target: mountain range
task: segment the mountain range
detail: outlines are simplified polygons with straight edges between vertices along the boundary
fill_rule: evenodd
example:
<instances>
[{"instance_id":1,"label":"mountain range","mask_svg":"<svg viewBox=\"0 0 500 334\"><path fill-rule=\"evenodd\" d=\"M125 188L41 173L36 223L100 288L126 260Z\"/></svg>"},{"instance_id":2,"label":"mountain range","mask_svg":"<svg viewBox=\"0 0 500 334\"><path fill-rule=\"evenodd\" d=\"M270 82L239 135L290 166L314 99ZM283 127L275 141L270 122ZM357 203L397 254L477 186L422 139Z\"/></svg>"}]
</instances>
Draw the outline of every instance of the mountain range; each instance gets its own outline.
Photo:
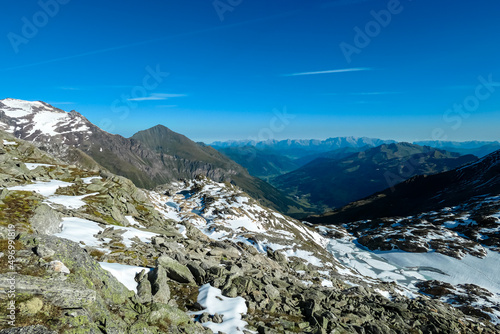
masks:
<instances>
[{"instance_id":1,"label":"mountain range","mask_svg":"<svg viewBox=\"0 0 500 334\"><path fill-rule=\"evenodd\" d=\"M37 146L67 161L89 167L100 165L112 172L129 178L139 187L150 188L183 178L191 179L199 175L207 176L216 181L225 182L232 182L239 186L257 199L261 200L269 206L288 213L301 212L302 207L265 182L248 174L244 168L209 146L197 143L160 125L138 133L130 138L111 134L100 129L76 111L66 112L41 101L32 102L13 99L0 100L0 127L19 138L34 142Z\"/></svg>"},{"instance_id":2,"label":"mountain range","mask_svg":"<svg viewBox=\"0 0 500 334\"><path fill-rule=\"evenodd\" d=\"M235 141L217 141L210 144L211 146L223 148L230 147L240 147L253 146L259 148L267 148L279 150L285 150L286 154L301 154L305 151L312 152L310 151L323 152L346 147L359 147L370 146L372 147L384 144L396 143L394 140L384 140L375 138L361 137L336 137L324 140L306 139L269 140L263 141L243 140Z\"/></svg>"},{"instance_id":3,"label":"mountain range","mask_svg":"<svg viewBox=\"0 0 500 334\"><path fill-rule=\"evenodd\" d=\"M340 140L345 147L293 156L289 160L304 166L275 178L287 192L307 204L313 201L318 211L359 196L365 197L333 211L296 220L267 206L292 208L294 203L262 180L249 175L244 168L210 146L195 142L160 125L126 138L104 132L75 111L68 113L44 103L8 99L0 101L0 254L13 250L17 261L9 266L9 257L0 255L0 290L12 289L12 277L16 283L16 328L0 322L0 333L77 333L83 330L98 333L331 333L473 333L492 334L500 332L500 149L479 159L474 156L408 143L382 143L374 147L363 141ZM252 155L270 151L259 147L243 146ZM3 296L0 313L10 312Z\"/></svg>"},{"instance_id":4,"label":"mountain range","mask_svg":"<svg viewBox=\"0 0 500 334\"><path fill-rule=\"evenodd\" d=\"M453 153L425 146L425 147L407 143L398 143L396 144L384 144L340 159L332 158L319 158L294 171L273 179L271 183L286 193L294 195L298 199L315 207L320 211L326 208L337 208L386 188L391 187L415 175L428 175L443 172L476 160L475 156L470 155L462 156L457 153Z\"/></svg>"},{"instance_id":5,"label":"mountain range","mask_svg":"<svg viewBox=\"0 0 500 334\"><path fill-rule=\"evenodd\" d=\"M308 220L315 223L319 222L328 224L396 216L408 216L427 211L431 211L461 204L472 198L484 196L493 196L500 193L500 150L466 165L449 171L432 175L418 175L375 194L349 204L337 210L319 216L309 217Z\"/></svg>"},{"instance_id":6,"label":"mountain range","mask_svg":"<svg viewBox=\"0 0 500 334\"><path fill-rule=\"evenodd\" d=\"M385 140L373 138L337 137L324 140L271 140L259 142L253 141L237 141L215 142L210 145L218 150L247 169L250 174L268 181L275 177L292 171L318 158L342 158L351 153L360 152L384 144L397 143L393 140ZM451 152L455 152L464 155L470 154L481 157L500 149L500 143L496 141L472 141L464 142L442 141L417 141L412 143L421 146L428 146Z\"/></svg>"}]
</instances>

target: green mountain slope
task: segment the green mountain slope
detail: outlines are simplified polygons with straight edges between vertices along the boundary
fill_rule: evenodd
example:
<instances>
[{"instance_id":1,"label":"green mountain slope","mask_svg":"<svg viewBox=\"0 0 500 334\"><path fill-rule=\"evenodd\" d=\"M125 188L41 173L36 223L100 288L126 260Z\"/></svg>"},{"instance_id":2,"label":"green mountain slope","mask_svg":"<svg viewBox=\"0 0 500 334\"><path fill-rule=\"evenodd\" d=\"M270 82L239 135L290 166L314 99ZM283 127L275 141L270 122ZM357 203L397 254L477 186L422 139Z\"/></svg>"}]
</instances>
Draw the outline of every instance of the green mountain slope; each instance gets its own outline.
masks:
<instances>
[{"instance_id":1,"label":"green mountain slope","mask_svg":"<svg viewBox=\"0 0 500 334\"><path fill-rule=\"evenodd\" d=\"M324 215L307 217L307 220L313 223L326 224L340 224L362 220L399 216L400 217L414 215L424 212L439 210L445 207L453 207L475 198L482 198L500 193L500 149L474 162L462 167L449 171L432 175L415 176L390 188L349 204L337 210L326 213Z\"/></svg>"},{"instance_id":2,"label":"green mountain slope","mask_svg":"<svg viewBox=\"0 0 500 334\"><path fill-rule=\"evenodd\" d=\"M222 153L247 169L250 174L265 180L281 175L299 168L302 164L291 158L278 152L268 150L264 150L251 146L247 146L243 147L234 147L218 148L218 151Z\"/></svg>"},{"instance_id":3,"label":"green mountain slope","mask_svg":"<svg viewBox=\"0 0 500 334\"><path fill-rule=\"evenodd\" d=\"M383 145L347 157L339 160L324 158L317 159L293 172L274 178L272 184L286 193L296 196L304 203L309 203L315 206L318 211L328 208L336 208L392 186L409 178L416 175L429 175L449 170L478 159L473 155L461 156L459 154L406 143Z\"/></svg>"}]
</instances>

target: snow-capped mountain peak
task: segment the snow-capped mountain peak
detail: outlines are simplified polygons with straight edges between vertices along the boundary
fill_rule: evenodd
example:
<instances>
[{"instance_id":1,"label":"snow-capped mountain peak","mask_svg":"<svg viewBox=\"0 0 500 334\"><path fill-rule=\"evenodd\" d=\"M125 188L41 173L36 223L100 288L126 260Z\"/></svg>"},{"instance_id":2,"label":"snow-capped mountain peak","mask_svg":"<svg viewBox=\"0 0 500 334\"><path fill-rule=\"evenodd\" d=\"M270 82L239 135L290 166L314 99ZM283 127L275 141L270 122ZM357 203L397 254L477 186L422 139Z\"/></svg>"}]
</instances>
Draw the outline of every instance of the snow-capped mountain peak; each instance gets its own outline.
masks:
<instances>
[{"instance_id":1,"label":"snow-capped mountain peak","mask_svg":"<svg viewBox=\"0 0 500 334\"><path fill-rule=\"evenodd\" d=\"M63 113L65 112L52 106L44 102L40 101L28 101L10 98L5 98L7 99L0 100L1 105L0 106L1 110L5 113L6 116L16 118L24 117L34 113L44 112Z\"/></svg>"},{"instance_id":2,"label":"snow-capped mountain peak","mask_svg":"<svg viewBox=\"0 0 500 334\"><path fill-rule=\"evenodd\" d=\"M10 98L0 100L0 128L13 134L17 137L32 140L40 136L54 136L76 132L90 134L89 122L83 116L78 113L74 112L69 113L41 101L27 101Z\"/></svg>"}]
</instances>

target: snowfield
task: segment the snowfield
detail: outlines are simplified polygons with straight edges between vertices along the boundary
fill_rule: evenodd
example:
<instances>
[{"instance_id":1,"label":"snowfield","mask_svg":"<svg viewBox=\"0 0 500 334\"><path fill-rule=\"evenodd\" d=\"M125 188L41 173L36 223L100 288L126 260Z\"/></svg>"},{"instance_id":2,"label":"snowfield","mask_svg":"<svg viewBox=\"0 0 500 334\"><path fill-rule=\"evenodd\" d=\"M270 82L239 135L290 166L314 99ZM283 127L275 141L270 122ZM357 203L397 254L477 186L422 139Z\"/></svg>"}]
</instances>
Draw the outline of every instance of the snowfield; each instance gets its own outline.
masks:
<instances>
[{"instance_id":1,"label":"snowfield","mask_svg":"<svg viewBox=\"0 0 500 334\"><path fill-rule=\"evenodd\" d=\"M62 227L62 231L54 235L74 241L78 243L82 241L87 245L99 248L101 250L108 252L106 248L102 245L107 241L99 241L98 233L104 231L105 228L101 227L101 225L95 222L79 218L63 218ZM135 228L129 227L115 226L111 225L106 227L111 227L118 231L125 231L122 235L124 244L128 247L132 247L134 238L139 238L142 242L149 243L152 237L159 234L143 231Z\"/></svg>"},{"instance_id":2,"label":"snowfield","mask_svg":"<svg viewBox=\"0 0 500 334\"><path fill-rule=\"evenodd\" d=\"M284 255L301 259L310 264L321 267L326 266L325 262L308 249L303 249L304 245L314 244L323 251L328 241L315 230L297 221L261 206L253 200L243 195L241 191L235 188L229 188L224 184L205 179L201 182L197 181L190 181L186 183L175 182L170 185L176 190L174 195L168 196L155 192L148 193L157 210L161 212L165 218L181 221L188 221L198 228L202 233L215 240L230 240L234 242L241 242L253 246L260 252L265 253L268 249L281 250ZM332 257L330 261L337 262Z\"/></svg>"},{"instance_id":3,"label":"snowfield","mask_svg":"<svg viewBox=\"0 0 500 334\"><path fill-rule=\"evenodd\" d=\"M61 134L79 132L91 133L90 128L84 118L79 115L75 115L71 116L70 113L57 109L45 103L38 101L25 101L7 98L1 101L6 106L2 109L9 118L16 124L11 127L8 131L12 132L19 128L27 127L27 136L40 135L55 136Z\"/></svg>"},{"instance_id":4,"label":"snowfield","mask_svg":"<svg viewBox=\"0 0 500 334\"><path fill-rule=\"evenodd\" d=\"M500 323L500 253L485 246L468 247L472 250L478 249L482 251L477 253L461 252L459 257L453 257L439 253L431 248L426 252L410 252L394 249L389 251L371 250L361 244L342 227L330 226L317 226L316 229L325 236L336 232L342 234L343 238L330 238L327 247L328 251L344 265L345 269L339 272L344 275L351 276L369 283L378 280L397 283L401 290L396 292L412 298L420 295L418 284L430 280L435 280L451 284L456 288L456 293L467 295L462 285L473 284L489 291L492 295L473 296L477 299L472 305L476 307L484 306L483 311L489 314L493 322ZM428 244L436 240L444 239L458 245L465 240L463 235L446 229L451 228L469 228L477 225L470 214L461 210L470 206L446 208L439 212L431 212L420 215L419 217L448 217L453 219L442 219L442 228L424 220L420 220L407 228L405 233L399 234L413 237L418 236L422 244ZM499 197L490 196L472 203L475 208L490 205L498 205ZM394 233L389 226L384 228L362 231L367 234L372 233L376 236ZM431 232L427 233L413 234L413 230L420 227L429 226L440 233ZM497 233L498 227L491 229L477 229L482 233ZM453 299L442 298L442 300L456 306L462 305ZM401 228L401 219L393 221L392 228L397 229ZM386 291L380 290L381 294L389 298L393 297ZM359 226L366 223L356 222L354 226ZM489 216L496 219L496 213ZM475 254L485 255L480 257ZM348 223L344 227L350 227Z\"/></svg>"},{"instance_id":5,"label":"snowfield","mask_svg":"<svg viewBox=\"0 0 500 334\"><path fill-rule=\"evenodd\" d=\"M96 195L99 193L92 193L78 196L56 195L56 191L61 188L69 187L75 183L66 182L57 180L52 180L48 182L36 181L32 184L27 184L19 186L10 187L6 188L9 190L30 191L38 193L47 198L45 202L49 205L54 204L61 205L69 209L78 209L87 204L82 200L87 197Z\"/></svg>"}]
</instances>

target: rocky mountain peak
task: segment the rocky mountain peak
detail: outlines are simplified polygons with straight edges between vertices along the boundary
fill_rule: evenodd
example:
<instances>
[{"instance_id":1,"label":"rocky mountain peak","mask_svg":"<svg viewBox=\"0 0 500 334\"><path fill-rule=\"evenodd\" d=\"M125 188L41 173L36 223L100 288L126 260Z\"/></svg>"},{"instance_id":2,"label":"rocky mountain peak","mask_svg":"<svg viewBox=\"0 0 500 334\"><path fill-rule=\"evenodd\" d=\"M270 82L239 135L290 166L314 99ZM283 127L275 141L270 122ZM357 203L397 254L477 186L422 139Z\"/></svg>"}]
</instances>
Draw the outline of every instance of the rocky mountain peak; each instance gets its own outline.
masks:
<instances>
[{"instance_id":1,"label":"rocky mountain peak","mask_svg":"<svg viewBox=\"0 0 500 334\"><path fill-rule=\"evenodd\" d=\"M31 114L40 112L45 111L56 113L64 113L64 111L60 109L54 107L44 102L40 101L28 101L11 98L7 98L0 101L0 108L7 116L19 118L20 117L24 117Z\"/></svg>"},{"instance_id":2,"label":"rocky mountain peak","mask_svg":"<svg viewBox=\"0 0 500 334\"><path fill-rule=\"evenodd\" d=\"M46 138L54 136L79 133L86 135L91 134L91 123L84 117L75 111L67 112L42 101L27 101L8 98L0 101L0 128L9 132L19 138L30 140L37 138Z\"/></svg>"}]
</instances>

